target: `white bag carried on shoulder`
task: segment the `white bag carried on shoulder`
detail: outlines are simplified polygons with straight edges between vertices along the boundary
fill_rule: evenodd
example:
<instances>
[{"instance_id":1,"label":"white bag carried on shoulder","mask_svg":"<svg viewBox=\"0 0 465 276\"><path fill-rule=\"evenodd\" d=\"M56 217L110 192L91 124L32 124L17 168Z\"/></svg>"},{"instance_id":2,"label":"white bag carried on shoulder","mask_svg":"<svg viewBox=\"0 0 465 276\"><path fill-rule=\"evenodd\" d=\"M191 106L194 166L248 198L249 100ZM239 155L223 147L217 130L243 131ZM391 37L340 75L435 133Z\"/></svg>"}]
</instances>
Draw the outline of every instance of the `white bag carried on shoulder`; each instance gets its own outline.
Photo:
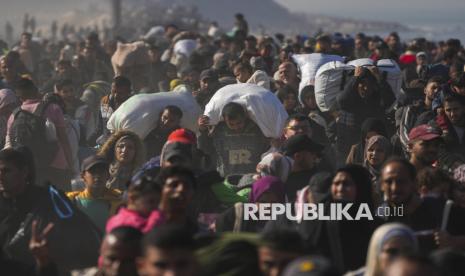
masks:
<instances>
[{"instance_id":1,"label":"white bag carried on shoulder","mask_svg":"<svg viewBox=\"0 0 465 276\"><path fill-rule=\"evenodd\" d=\"M402 95L401 87L402 85L402 73L400 68L397 63L393 60L389 59L382 59L377 62L377 66L380 72L383 76L390 86L395 96L397 100L401 94Z\"/></svg>"},{"instance_id":2,"label":"white bag carried on shoulder","mask_svg":"<svg viewBox=\"0 0 465 276\"><path fill-rule=\"evenodd\" d=\"M274 93L260 86L253 84L241 83L243 84L234 84L228 85L218 90L207 105L206 104L204 115L209 117L211 125L216 125L222 120L221 113L225 105L231 102L235 102L240 104L245 107L250 117L259 127L264 135L269 138L277 138L281 137L288 115L282 104Z\"/></svg>"},{"instance_id":3,"label":"white bag carried on shoulder","mask_svg":"<svg viewBox=\"0 0 465 276\"><path fill-rule=\"evenodd\" d=\"M379 60L376 64L373 60L366 58L349 61L347 64L337 61L333 61L323 64L318 70L315 77L315 94L316 102L321 111L325 112L330 110L331 106L335 104L338 94L343 91L347 82L352 76L349 76L348 72L355 69L355 67L360 66L368 67L371 66L377 66L380 72L390 86L397 99L401 94L402 75L399 67L394 60L387 59Z\"/></svg>"},{"instance_id":4,"label":"white bag carried on shoulder","mask_svg":"<svg viewBox=\"0 0 465 276\"><path fill-rule=\"evenodd\" d=\"M299 94L305 86L310 85L315 85L315 77L319 68L323 65L329 62L334 61L344 62L344 58L340 56L336 55L330 55L318 53L314 53L310 54L303 54L293 55L292 58L298 66L301 73L301 81L299 87Z\"/></svg>"},{"instance_id":5,"label":"white bag carried on shoulder","mask_svg":"<svg viewBox=\"0 0 465 276\"><path fill-rule=\"evenodd\" d=\"M333 61L327 63L320 67L316 75L315 82L315 99L317 104L321 111L325 112L330 110L331 106L335 104L337 96L342 92L343 92L347 81L350 76L348 76L348 71L354 69L354 67L338 61Z\"/></svg>"},{"instance_id":6,"label":"white bag carried on shoulder","mask_svg":"<svg viewBox=\"0 0 465 276\"><path fill-rule=\"evenodd\" d=\"M107 123L107 127L112 133L121 130L128 130L136 133L143 140L157 125L160 113L166 106L171 105L177 106L182 110L183 114L181 121L180 126L195 131L198 129L197 120L201 113L201 109L192 95L190 91L181 91L163 92L151 94L144 94L134 95L121 105L112 115Z\"/></svg>"}]
</instances>

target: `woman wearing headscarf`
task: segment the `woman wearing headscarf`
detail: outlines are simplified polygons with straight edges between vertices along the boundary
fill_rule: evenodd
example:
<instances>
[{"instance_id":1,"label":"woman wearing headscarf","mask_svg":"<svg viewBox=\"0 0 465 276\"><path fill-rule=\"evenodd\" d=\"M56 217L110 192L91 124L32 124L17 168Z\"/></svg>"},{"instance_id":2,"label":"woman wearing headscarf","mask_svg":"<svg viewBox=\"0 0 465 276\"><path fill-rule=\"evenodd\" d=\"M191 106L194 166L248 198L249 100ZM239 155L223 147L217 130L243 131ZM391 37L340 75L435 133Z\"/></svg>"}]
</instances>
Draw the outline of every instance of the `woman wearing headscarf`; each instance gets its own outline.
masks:
<instances>
[{"instance_id":1,"label":"woman wearing headscarf","mask_svg":"<svg viewBox=\"0 0 465 276\"><path fill-rule=\"evenodd\" d=\"M341 274L345 271L358 268L364 263L370 237L377 225L377 221L372 221L365 218L358 220L348 220L343 218L342 220L307 220L303 219L297 226L298 231L303 237L307 247L310 249L318 249L318 253L330 258ZM372 186L369 173L366 169L358 165L348 165L336 171L330 186L324 185L324 181L325 177L322 178L322 186L329 191L325 193L320 192L320 196L313 203L319 202L324 209L325 214L329 214L332 204L339 203L343 207L352 204L347 213L354 219L362 203L365 204L373 215ZM310 203L308 198L306 202Z\"/></svg>"},{"instance_id":2,"label":"woman wearing headscarf","mask_svg":"<svg viewBox=\"0 0 465 276\"><path fill-rule=\"evenodd\" d=\"M143 145L141 140L135 133L128 131L119 131L111 136L102 147L98 153L98 155L105 157L110 163L109 171L110 173L110 178L107 183L107 187L113 189L117 189L125 191L130 180L134 172L143 164L145 157Z\"/></svg>"},{"instance_id":3,"label":"woman wearing headscarf","mask_svg":"<svg viewBox=\"0 0 465 276\"><path fill-rule=\"evenodd\" d=\"M388 137L386 127L383 121L379 119L375 118L367 118L363 123L361 129L361 133L360 142L352 146L346 160L346 164L357 164L362 165L364 160L364 153L366 141L370 138L375 135L380 135L386 137Z\"/></svg>"},{"instance_id":4,"label":"woman wearing headscarf","mask_svg":"<svg viewBox=\"0 0 465 276\"><path fill-rule=\"evenodd\" d=\"M408 227L402 224L396 223L389 223L383 225L376 229L376 230L371 238L366 260L366 266L353 272L346 273L346 276L380 276L384 275L385 270L396 256L400 254L409 254L416 253L418 249L418 241L413 231Z\"/></svg>"},{"instance_id":5,"label":"woman wearing headscarf","mask_svg":"<svg viewBox=\"0 0 465 276\"><path fill-rule=\"evenodd\" d=\"M386 161L389 156L391 152L391 144L389 140L383 136L379 135L375 135L368 139L365 146L364 162L363 166L369 171L374 188L374 192L377 197L377 199L381 200L381 191L379 183L379 179L381 172L382 165Z\"/></svg>"},{"instance_id":6,"label":"woman wearing headscarf","mask_svg":"<svg viewBox=\"0 0 465 276\"><path fill-rule=\"evenodd\" d=\"M237 232L258 232L262 230L267 221L244 220L243 212L244 208L243 203L236 203L235 205L227 210L219 216L216 222L216 232L226 232L230 231ZM252 189L249 195L249 203L259 204L264 203L285 203L285 191L283 182L278 177L272 176L265 176L254 182Z\"/></svg>"},{"instance_id":7,"label":"woman wearing headscarf","mask_svg":"<svg viewBox=\"0 0 465 276\"><path fill-rule=\"evenodd\" d=\"M278 152L273 152L264 156L257 166L257 172L260 174L256 177L258 178L266 176L275 176L281 179L284 184L287 180L292 168L293 163L293 159Z\"/></svg>"},{"instance_id":8,"label":"woman wearing headscarf","mask_svg":"<svg viewBox=\"0 0 465 276\"><path fill-rule=\"evenodd\" d=\"M13 111L18 105L19 107L19 102L15 94L12 90L8 89L1 89L0 92L0 139L1 147L3 148L5 141L7 129L7 123L8 119Z\"/></svg>"}]
</instances>

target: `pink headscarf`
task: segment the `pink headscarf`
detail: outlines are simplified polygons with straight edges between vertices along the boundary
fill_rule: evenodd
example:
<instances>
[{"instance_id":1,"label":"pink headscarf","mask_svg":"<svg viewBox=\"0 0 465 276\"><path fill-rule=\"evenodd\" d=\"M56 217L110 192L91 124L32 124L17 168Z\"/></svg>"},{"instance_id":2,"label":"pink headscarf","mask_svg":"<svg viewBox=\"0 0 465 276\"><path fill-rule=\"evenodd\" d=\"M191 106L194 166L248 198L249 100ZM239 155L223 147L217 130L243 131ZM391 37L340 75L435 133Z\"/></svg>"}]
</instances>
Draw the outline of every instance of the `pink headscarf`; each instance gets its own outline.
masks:
<instances>
[{"instance_id":1,"label":"pink headscarf","mask_svg":"<svg viewBox=\"0 0 465 276\"><path fill-rule=\"evenodd\" d=\"M252 190L249 196L249 202L253 203L257 202L261 195L268 191L276 195L279 200L279 202L284 203L285 201L285 192L284 185L278 177L272 176L265 176L256 181L252 186Z\"/></svg>"}]
</instances>

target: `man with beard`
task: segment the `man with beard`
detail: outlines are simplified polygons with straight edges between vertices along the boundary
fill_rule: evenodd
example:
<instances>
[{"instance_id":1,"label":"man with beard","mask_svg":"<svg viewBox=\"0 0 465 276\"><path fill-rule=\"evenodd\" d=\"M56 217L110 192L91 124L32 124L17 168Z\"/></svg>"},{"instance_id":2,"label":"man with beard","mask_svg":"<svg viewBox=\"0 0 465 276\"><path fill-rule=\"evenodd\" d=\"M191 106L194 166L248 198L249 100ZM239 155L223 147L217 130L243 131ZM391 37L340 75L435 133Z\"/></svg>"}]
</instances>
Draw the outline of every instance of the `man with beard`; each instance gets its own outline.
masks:
<instances>
[{"instance_id":1,"label":"man with beard","mask_svg":"<svg viewBox=\"0 0 465 276\"><path fill-rule=\"evenodd\" d=\"M465 214L464 209L458 206L452 205L446 229L441 229L441 223L445 206L445 202L443 199L430 197L420 198L416 192L417 186L415 182L416 176L416 169L410 162L404 159L391 159L386 162L382 170L381 177L381 188L384 194L385 201L382 207L378 208L376 212L382 211L380 215L388 222L398 222L406 224L414 230L418 236L421 250L426 253L438 247L443 248L452 247L463 248L465 244L465 225L463 218ZM403 212L399 211L402 206ZM389 209L391 213L385 211Z\"/></svg>"},{"instance_id":2,"label":"man with beard","mask_svg":"<svg viewBox=\"0 0 465 276\"><path fill-rule=\"evenodd\" d=\"M455 95L451 95L444 99L444 109L445 117L447 118L446 122L447 128L445 132L444 139L446 147L448 153L455 153L460 155L465 158L465 102L464 98Z\"/></svg>"},{"instance_id":3,"label":"man with beard","mask_svg":"<svg viewBox=\"0 0 465 276\"><path fill-rule=\"evenodd\" d=\"M433 163L438 160L439 146L442 141L441 136L441 131L429 125L424 124L416 127L411 130L409 134L409 141L410 163L414 165L417 170L420 170L426 167L432 166Z\"/></svg>"}]
</instances>

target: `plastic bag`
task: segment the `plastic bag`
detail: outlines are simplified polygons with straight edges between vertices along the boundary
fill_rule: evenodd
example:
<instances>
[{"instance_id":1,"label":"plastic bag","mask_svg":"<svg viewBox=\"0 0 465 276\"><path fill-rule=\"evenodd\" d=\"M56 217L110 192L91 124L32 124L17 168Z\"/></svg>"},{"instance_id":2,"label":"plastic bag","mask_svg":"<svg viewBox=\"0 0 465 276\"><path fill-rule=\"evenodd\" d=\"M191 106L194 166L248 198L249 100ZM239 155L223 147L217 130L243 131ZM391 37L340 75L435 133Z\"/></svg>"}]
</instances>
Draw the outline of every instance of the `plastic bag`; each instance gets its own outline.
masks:
<instances>
[{"instance_id":1,"label":"plastic bag","mask_svg":"<svg viewBox=\"0 0 465 276\"><path fill-rule=\"evenodd\" d=\"M370 59L364 58L351 61L346 64L339 61L333 61L326 63L319 68L315 76L315 98L318 106L322 112L328 111L335 102L338 94L343 91L349 78L348 73L350 70L354 70L356 66L375 66L375 62ZM383 76L391 87L397 99L400 96L402 80L401 72L396 62L392 60L384 59L378 61L376 65Z\"/></svg>"},{"instance_id":2,"label":"plastic bag","mask_svg":"<svg viewBox=\"0 0 465 276\"><path fill-rule=\"evenodd\" d=\"M382 59L377 62L377 66L379 70L383 75L383 76L390 86L394 94L397 99L402 95L401 86L402 88L402 73L399 66L398 65L394 60L388 59Z\"/></svg>"},{"instance_id":3,"label":"plastic bag","mask_svg":"<svg viewBox=\"0 0 465 276\"><path fill-rule=\"evenodd\" d=\"M235 102L240 104L246 108L250 117L259 127L265 136L271 138L277 138L281 137L288 115L284 107L275 94L260 86L253 84L232 84L224 87L217 91L210 101L206 106L204 114L210 118L210 125L216 125L222 120L221 115L222 110L225 105L231 102Z\"/></svg>"},{"instance_id":4,"label":"plastic bag","mask_svg":"<svg viewBox=\"0 0 465 276\"><path fill-rule=\"evenodd\" d=\"M189 57L196 48L197 44L195 40L191 39L184 39L176 42L174 46L174 51L175 55L183 55L187 57Z\"/></svg>"},{"instance_id":5,"label":"plastic bag","mask_svg":"<svg viewBox=\"0 0 465 276\"><path fill-rule=\"evenodd\" d=\"M334 61L344 62L344 58L340 56L334 55L329 55L318 53L314 53L310 54L300 54L291 56L297 64L301 73L301 81L299 87L299 99L300 97L300 92L305 86L310 85L315 85L315 77L319 68L323 65L329 62Z\"/></svg>"},{"instance_id":6,"label":"plastic bag","mask_svg":"<svg viewBox=\"0 0 465 276\"><path fill-rule=\"evenodd\" d=\"M193 131L198 131L197 120L201 113L201 109L190 92L186 91L172 92L163 92L152 94L141 94L133 96L121 105L112 115L107 123L107 127L112 133L121 130L128 130L137 134L143 140L157 125L160 113L166 106L171 105L177 106L182 110L183 114L180 125Z\"/></svg>"},{"instance_id":7,"label":"plastic bag","mask_svg":"<svg viewBox=\"0 0 465 276\"><path fill-rule=\"evenodd\" d=\"M332 61L334 62L329 62L320 67L316 75L315 82L315 99L317 104L321 111L325 112L330 110L331 107L335 102L338 94L343 91L348 78L347 74L349 70L353 70L354 67L343 63L338 61Z\"/></svg>"}]
</instances>

